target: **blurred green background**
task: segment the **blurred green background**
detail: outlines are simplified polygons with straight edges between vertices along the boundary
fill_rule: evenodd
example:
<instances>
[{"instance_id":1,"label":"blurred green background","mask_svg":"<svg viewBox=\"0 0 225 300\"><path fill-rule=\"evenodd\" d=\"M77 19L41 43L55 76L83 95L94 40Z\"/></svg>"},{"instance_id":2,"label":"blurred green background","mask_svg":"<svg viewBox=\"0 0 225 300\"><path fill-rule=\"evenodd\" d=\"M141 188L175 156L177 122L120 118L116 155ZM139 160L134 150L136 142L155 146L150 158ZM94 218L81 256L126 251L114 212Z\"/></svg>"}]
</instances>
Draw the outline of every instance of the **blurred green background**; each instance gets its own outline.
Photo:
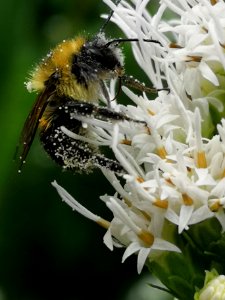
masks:
<instances>
[{"instance_id":1,"label":"blurred green background","mask_svg":"<svg viewBox=\"0 0 225 300\"><path fill-rule=\"evenodd\" d=\"M0 18L1 41L0 54L1 59L0 88L1 92L0 105L1 151L0 162L0 300L33 300L58 299L69 300L104 299L113 300L126 299L127 290L141 277L137 275L136 266L136 257L129 258L125 263L120 264L123 251L116 249L112 254L101 241L105 231L74 212L61 201L51 183L55 179L77 199L95 213L110 218L109 213L99 200L99 196L107 192L112 193L110 185L98 170L89 176L64 172L49 159L43 150L37 137L32 147L25 166L21 174L17 174L17 164L13 161L13 157L23 123L37 95L27 93L24 84L29 72L38 61L57 43L66 38L70 38L77 34L87 33L92 34L97 32L102 23L100 14L108 12L108 8L99 0L41 0L25 1L8 0L1 3ZM106 30L112 36L122 35L111 23ZM127 46L127 59L132 62L132 56L129 46ZM133 65L129 64L128 69L133 69Z\"/></svg>"}]
</instances>

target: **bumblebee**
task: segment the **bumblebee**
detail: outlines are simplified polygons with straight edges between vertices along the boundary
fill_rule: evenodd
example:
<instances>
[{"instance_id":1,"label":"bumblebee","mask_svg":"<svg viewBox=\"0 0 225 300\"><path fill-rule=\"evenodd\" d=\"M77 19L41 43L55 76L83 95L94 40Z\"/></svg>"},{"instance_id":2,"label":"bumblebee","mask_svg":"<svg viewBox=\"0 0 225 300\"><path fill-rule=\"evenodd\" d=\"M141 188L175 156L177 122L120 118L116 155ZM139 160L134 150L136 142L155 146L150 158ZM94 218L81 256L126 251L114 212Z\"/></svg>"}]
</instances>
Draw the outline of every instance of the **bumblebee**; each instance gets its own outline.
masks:
<instances>
[{"instance_id":1,"label":"bumblebee","mask_svg":"<svg viewBox=\"0 0 225 300\"><path fill-rule=\"evenodd\" d=\"M20 143L22 150L20 156L19 173L26 158L38 128L40 132L40 139L43 146L46 151L54 161L63 167L69 169L76 171L89 171L96 167L104 167L118 173L123 172L122 168L118 162L108 158L102 154L97 146L80 140L75 140L63 133L60 126L63 126L75 133L88 138L92 134L89 128L84 128L81 121L75 118L78 116L86 116L103 120L131 120L126 115L113 111L110 107L110 99L107 88L107 82L112 79L118 79L121 83L129 85L147 92L152 90L133 80L125 74L124 67L124 57L120 47L121 43L127 41L139 41L136 39L120 39L110 40L106 38L103 30L105 26L109 21L113 13L111 12L106 22L97 35L91 38L86 38L82 36L69 40L65 40L59 44L51 51L47 55L34 70L27 85L28 91L34 91L38 93L37 99L26 120L21 134ZM108 104L104 107L98 105L100 99L105 99Z\"/></svg>"}]
</instances>

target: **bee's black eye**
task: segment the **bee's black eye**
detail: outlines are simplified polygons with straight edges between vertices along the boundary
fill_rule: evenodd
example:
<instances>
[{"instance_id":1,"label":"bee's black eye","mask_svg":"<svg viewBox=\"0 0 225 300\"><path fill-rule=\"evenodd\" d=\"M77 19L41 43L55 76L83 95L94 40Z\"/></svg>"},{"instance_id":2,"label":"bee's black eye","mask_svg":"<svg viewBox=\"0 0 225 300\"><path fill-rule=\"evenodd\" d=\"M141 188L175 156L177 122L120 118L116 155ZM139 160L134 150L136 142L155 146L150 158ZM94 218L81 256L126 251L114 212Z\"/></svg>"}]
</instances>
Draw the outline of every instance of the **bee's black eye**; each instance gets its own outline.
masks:
<instances>
[{"instance_id":1,"label":"bee's black eye","mask_svg":"<svg viewBox=\"0 0 225 300\"><path fill-rule=\"evenodd\" d=\"M86 56L88 63L92 64L94 69L94 65L98 67L100 71L103 70L107 70L111 71L115 70L115 68L121 65L115 52L115 50L108 47L107 48L102 45L94 44L90 44L89 47L87 43L85 50L83 51L83 55Z\"/></svg>"}]
</instances>

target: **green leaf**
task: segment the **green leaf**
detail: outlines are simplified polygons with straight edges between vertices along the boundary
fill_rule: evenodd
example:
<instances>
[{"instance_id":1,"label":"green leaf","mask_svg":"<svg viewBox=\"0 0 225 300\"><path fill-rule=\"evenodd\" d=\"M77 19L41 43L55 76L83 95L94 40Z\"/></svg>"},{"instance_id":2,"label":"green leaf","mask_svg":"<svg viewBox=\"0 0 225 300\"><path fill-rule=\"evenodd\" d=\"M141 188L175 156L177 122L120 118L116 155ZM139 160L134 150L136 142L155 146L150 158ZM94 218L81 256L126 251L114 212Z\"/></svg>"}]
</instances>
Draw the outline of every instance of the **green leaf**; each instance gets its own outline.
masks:
<instances>
[{"instance_id":1,"label":"green leaf","mask_svg":"<svg viewBox=\"0 0 225 300\"><path fill-rule=\"evenodd\" d=\"M196 286L201 287L204 282L204 271L197 266L195 267L189 257L181 253L167 252L166 254L165 252L155 260L149 261L148 265L150 272L158 278L169 290L171 294L180 299L184 300L188 300L193 299L196 290Z\"/></svg>"}]
</instances>

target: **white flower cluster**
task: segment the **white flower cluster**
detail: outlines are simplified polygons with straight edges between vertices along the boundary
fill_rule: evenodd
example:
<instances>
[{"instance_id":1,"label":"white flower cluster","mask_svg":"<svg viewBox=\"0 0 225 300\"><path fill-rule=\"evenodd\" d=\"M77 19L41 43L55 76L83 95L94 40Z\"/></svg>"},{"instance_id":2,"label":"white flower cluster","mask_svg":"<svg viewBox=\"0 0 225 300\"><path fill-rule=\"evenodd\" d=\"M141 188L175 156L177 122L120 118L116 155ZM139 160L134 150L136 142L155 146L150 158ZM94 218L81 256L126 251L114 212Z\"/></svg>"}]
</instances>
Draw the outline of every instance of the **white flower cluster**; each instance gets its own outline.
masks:
<instances>
[{"instance_id":1,"label":"white flower cluster","mask_svg":"<svg viewBox=\"0 0 225 300\"><path fill-rule=\"evenodd\" d=\"M210 104L221 114L224 109L221 100L225 95L225 3L221 1L197 0L161 0L158 4L158 9L152 17L146 6L152 2L148 0L121 1L117 6L110 0L103 0L114 12L112 19L129 38L138 38L139 42L132 45L135 59L157 89L161 89L164 83L171 92L160 91L156 99L150 101L146 95L138 96L124 86L123 91L135 104L129 106L115 105L117 109L134 119L146 121L147 126L126 121L104 126L94 124L99 144L110 145L116 157L127 173L121 177L107 170L102 171L116 191L112 197L107 195L101 197L114 216L110 222L93 214L83 207L55 182L53 184L66 202L82 214L105 227L107 231L103 241L111 249L115 246L126 248L122 261L134 253L138 254L138 272L140 272L147 258L157 250L180 251L172 242L167 240L166 231L169 223L177 227L178 234L188 230L189 226L215 216L225 231L225 121L221 117L221 122L213 128L211 121ZM159 40L160 44L147 42L143 39Z\"/></svg>"},{"instance_id":2,"label":"white flower cluster","mask_svg":"<svg viewBox=\"0 0 225 300\"><path fill-rule=\"evenodd\" d=\"M197 294L195 299L202 300L209 300L214 299L223 300L225 297L225 276L223 275L217 275L206 283L202 290L200 290ZM207 274L206 277L207 279Z\"/></svg>"}]
</instances>

